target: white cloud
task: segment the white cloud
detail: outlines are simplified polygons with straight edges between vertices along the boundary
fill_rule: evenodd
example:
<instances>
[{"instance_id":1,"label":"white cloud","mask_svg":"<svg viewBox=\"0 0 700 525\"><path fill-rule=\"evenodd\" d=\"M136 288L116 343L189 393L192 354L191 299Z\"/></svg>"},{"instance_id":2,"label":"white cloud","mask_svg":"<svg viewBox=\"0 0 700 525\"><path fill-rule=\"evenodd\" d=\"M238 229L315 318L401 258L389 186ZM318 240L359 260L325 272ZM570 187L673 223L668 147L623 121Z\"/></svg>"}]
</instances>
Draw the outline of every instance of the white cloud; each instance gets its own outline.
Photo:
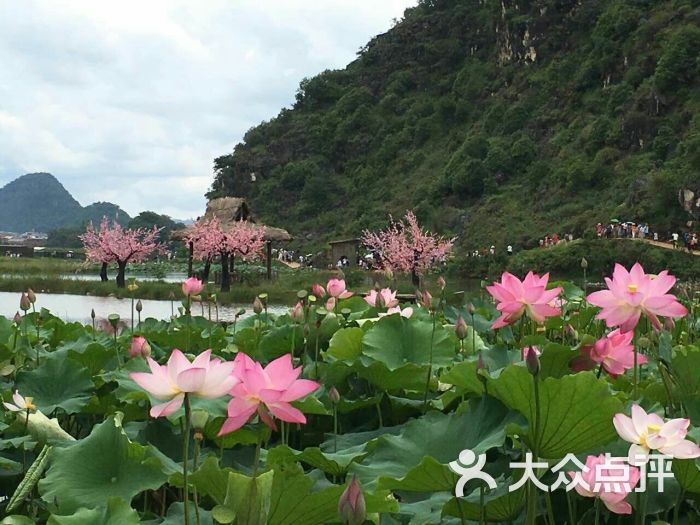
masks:
<instances>
[{"instance_id":1,"label":"white cloud","mask_svg":"<svg viewBox=\"0 0 700 525\"><path fill-rule=\"evenodd\" d=\"M111 200L133 214L149 209L183 218L201 214L205 204L204 193L212 181L212 159L231 150L248 128L276 115L281 108L292 104L299 81L329 68L340 68L355 58L355 52L376 34L386 31L415 0L326 0L319 2L296 0L207 0L195 2L183 0L25 0L0 0L0 147L0 185L30 171L48 171L56 175L83 205L98 200Z\"/></svg>"}]
</instances>

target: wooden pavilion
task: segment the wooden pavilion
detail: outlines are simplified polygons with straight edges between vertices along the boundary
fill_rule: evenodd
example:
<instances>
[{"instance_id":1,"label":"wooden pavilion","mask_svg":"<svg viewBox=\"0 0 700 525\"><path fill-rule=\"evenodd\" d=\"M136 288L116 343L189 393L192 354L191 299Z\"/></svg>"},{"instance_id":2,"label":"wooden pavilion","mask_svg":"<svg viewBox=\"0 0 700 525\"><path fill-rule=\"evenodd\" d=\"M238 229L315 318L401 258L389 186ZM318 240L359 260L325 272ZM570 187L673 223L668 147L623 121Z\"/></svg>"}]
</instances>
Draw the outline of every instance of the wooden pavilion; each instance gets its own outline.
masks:
<instances>
[{"instance_id":1,"label":"wooden pavilion","mask_svg":"<svg viewBox=\"0 0 700 525\"><path fill-rule=\"evenodd\" d=\"M258 225L245 199L234 197L223 197L208 201L205 215L199 219L209 220L217 217L223 230L232 228L237 221L245 220ZM267 278L272 279L272 243L286 242L292 240L292 236L284 229L265 225L260 225L265 227L266 255ZM191 228L173 231L171 238L178 241L185 241ZM193 254L194 248L193 244L189 242L188 277L193 275Z\"/></svg>"}]
</instances>

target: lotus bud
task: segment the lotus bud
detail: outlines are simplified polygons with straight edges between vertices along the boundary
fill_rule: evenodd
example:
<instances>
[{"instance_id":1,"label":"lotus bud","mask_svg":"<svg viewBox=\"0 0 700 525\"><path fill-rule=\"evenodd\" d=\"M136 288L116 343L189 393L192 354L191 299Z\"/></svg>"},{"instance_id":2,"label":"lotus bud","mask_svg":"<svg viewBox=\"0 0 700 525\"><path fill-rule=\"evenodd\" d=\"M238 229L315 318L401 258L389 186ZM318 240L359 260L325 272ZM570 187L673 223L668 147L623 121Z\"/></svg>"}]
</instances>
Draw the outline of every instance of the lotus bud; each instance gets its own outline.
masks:
<instances>
[{"instance_id":1,"label":"lotus bud","mask_svg":"<svg viewBox=\"0 0 700 525\"><path fill-rule=\"evenodd\" d=\"M340 399L340 395L338 391L335 386L331 386L331 387L328 392L329 400L330 398L331 403L336 404L338 403Z\"/></svg>"},{"instance_id":2,"label":"lotus bud","mask_svg":"<svg viewBox=\"0 0 700 525\"><path fill-rule=\"evenodd\" d=\"M290 316L293 321L297 323L300 323L304 321L304 309L302 303L298 302L290 311Z\"/></svg>"},{"instance_id":3,"label":"lotus bud","mask_svg":"<svg viewBox=\"0 0 700 525\"><path fill-rule=\"evenodd\" d=\"M31 304L28 297L26 293L23 292L21 296L20 303L20 309L25 312L30 309L31 305Z\"/></svg>"},{"instance_id":4,"label":"lotus bud","mask_svg":"<svg viewBox=\"0 0 700 525\"><path fill-rule=\"evenodd\" d=\"M460 315L455 324L455 332L457 336L460 341L465 339L467 335L468 329L464 318Z\"/></svg>"},{"instance_id":5,"label":"lotus bud","mask_svg":"<svg viewBox=\"0 0 700 525\"><path fill-rule=\"evenodd\" d=\"M139 299L136 303L135 307L136 311L140 313L143 309L143 305L141 300Z\"/></svg>"},{"instance_id":6,"label":"lotus bud","mask_svg":"<svg viewBox=\"0 0 700 525\"><path fill-rule=\"evenodd\" d=\"M475 306L471 303L470 302L467 308L468 309L468 313L473 317L476 311L476 310Z\"/></svg>"},{"instance_id":7,"label":"lotus bud","mask_svg":"<svg viewBox=\"0 0 700 525\"><path fill-rule=\"evenodd\" d=\"M538 348L534 346L531 346L524 349L526 365L528 370L533 376L538 376L540 369L540 362L539 358L540 352Z\"/></svg>"},{"instance_id":8,"label":"lotus bud","mask_svg":"<svg viewBox=\"0 0 700 525\"><path fill-rule=\"evenodd\" d=\"M190 277L183 282L181 286L182 291L184 295L189 295L191 296L200 294L204 288L204 284L198 279L194 277Z\"/></svg>"},{"instance_id":9,"label":"lotus bud","mask_svg":"<svg viewBox=\"0 0 700 525\"><path fill-rule=\"evenodd\" d=\"M27 291L27 296L30 303L33 304L36 302L36 295L34 291L30 288Z\"/></svg>"},{"instance_id":10,"label":"lotus bud","mask_svg":"<svg viewBox=\"0 0 700 525\"><path fill-rule=\"evenodd\" d=\"M325 297L326 293L325 289L319 284L317 283L312 285L312 291L313 295L320 299L321 298Z\"/></svg>"},{"instance_id":11,"label":"lotus bud","mask_svg":"<svg viewBox=\"0 0 700 525\"><path fill-rule=\"evenodd\" d=\"M169 299L172 301L175 300L176 297L173 291L170 291L169 295Z\"/></svg>"},{"instance_id":12,"label":"lotus bud","mask_svg":"<svg viewBox=\"0 0 700 525\"><path fill-rule=\"evenodd\" d=\"M480 351L478 357L477 365L476 369L478 374L480 370L488 370L486 364L483 359L482 353Z\"/></svg>"},{"instance_id":13,"label":"lotus bud","mask_svg":"<svg viewBox=\"0 0 700 525\"><path fill-rule=\"evenodd\" d=\"M140 336L134 336L132 339L131 345L129 349L129 356L134 357L141 356L145 358L149 357L151 354L151 348L147 341L144 337Z\"/></svg>"},{"instance_id":14,"label":"lotus bud","mask_svg":"<svg viewBox=\"0 0 700 525\"><path fill-rule=\"evenodd\" d=\"M95 320L96 316L96 314L94 309L95 308L91 309L91 313L90 316L93 321Z\"/></svg>"},{"instance_id":15,"label":"lotus bud","mask_svg":"<svg viewBox=\"0 0 700 525\"><path fill-rule=\"evenodd\" d=\"M675 327L675 323L674 319L670 317L666 317L664 321L664 329L668 331L672 331Z\"/></svg>"},{"instance_id":16,"label":"lotus bud","mask_svg":"<svg viewBox=\"0 0 700 525\"><path fill-rule=\"evenodd\" d=\"M359 525L363 524L366 518L366 507L361 485L354 474L352 479L339 499L338 510L341 520L344 525Z\"/></svg>"},{"instance_id":17,"label":"lotus bud","mask_svg":"<svg viewBox=\"0 0 700 525\"><path fill-rule=\"evenodd\" d=\"M264 307L262 302L259 298L257 296L253 302L253 310L255 314L259 314L263 311Z\"/></svg>"},{"instance_id":18,"label":"lotus bud","mask_svg":"<svg viewBox=\"0 0 700 525\"><path fill-rule=\"evenodd\" d=\"M439 276L437 280L437 284L441 290L444 290L446 286L446 282L443 276Z\"/></svg>"},{"instance_id":19,"label":"lotus bud","mask_svg":"<svg viewBox=\"0 0 700 525\"><path fill-rule=\"evenodd\" d=\"M15 324L19 325L21 322L21 317L19 311L17 311L15 315L13 320Z\"/></svg>"},{"instance_id":20,"label":"lotus bud","mask_svg":"<svg viewBox=\"0 0 700 525\"><path fill-rule=\"evenodd\" d=\"M580 264L581 268L586 269L588 268L588 262L586 258L584 256L581 260Z\"/></svg>"}]
</instances>

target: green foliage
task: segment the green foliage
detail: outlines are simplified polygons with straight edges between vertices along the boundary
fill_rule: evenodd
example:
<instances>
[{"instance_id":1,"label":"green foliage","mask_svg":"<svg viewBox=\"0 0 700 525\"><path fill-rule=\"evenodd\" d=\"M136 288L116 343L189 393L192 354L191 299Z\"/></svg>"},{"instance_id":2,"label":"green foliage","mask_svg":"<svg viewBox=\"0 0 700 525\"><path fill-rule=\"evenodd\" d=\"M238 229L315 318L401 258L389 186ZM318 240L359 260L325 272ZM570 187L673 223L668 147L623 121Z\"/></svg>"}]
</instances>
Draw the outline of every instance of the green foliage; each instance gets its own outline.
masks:
<instances>
[{"instance_id":1,"label":"green foliage","mask_svg":"<svg viewBox=\"0 0 700 525\"><path fill-rule=\"evenodd\" d=\"M686 2L613 0L609 2L504 4L503 12L487 1L474 4L437 0L407 10L404 19L390 31L373 39L346 69L326 72L302 82L293 108L251 130L231 154L215 159L216 174L211 195L247 196L265 222L282 225L301 237L313 232L319 238L358 234L362 228L383 226L389 213L400 216L408 207L428 211L428 225L442 233L457 234L466 248L482 248L498 242L533 248L533 241L555 231L581 235L601 217L641 219L659 228L681 227L689 218L677 203L677 190L698 171L698 134L692 116L697 115L698 49L697 9ZM469 220L450 220L446 207ZM575 196L578 205L562 209ZM251 171L256 173L256 183L248 181Z\"/></svg>"}]
</instances>

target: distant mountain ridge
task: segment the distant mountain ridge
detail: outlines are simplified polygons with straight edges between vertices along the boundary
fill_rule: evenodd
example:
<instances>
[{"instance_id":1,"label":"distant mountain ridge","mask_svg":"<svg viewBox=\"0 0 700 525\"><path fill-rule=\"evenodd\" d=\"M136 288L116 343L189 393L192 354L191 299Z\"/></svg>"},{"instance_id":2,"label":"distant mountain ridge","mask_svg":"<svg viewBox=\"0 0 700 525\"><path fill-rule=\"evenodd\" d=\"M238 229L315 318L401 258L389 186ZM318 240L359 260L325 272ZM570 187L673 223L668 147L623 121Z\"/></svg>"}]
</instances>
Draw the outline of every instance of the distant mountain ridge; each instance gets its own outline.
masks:
<instances>
[{"instance_id":1,"label":"distant mountain ridge","mask_svg":"<svg viewBox=\"0 0 700 525\"><path fill-rule=\"evenodd\" d=\"M125 224L132 218L117 205L107 202L97 202L84 207L68 192L58 179L49 173L30 173L17 178L0 189L0 230L18 232L34 231L47 232L60 227L83 224L88 221L99 222L104 215Z\"/></svg>"}]
</instances>

